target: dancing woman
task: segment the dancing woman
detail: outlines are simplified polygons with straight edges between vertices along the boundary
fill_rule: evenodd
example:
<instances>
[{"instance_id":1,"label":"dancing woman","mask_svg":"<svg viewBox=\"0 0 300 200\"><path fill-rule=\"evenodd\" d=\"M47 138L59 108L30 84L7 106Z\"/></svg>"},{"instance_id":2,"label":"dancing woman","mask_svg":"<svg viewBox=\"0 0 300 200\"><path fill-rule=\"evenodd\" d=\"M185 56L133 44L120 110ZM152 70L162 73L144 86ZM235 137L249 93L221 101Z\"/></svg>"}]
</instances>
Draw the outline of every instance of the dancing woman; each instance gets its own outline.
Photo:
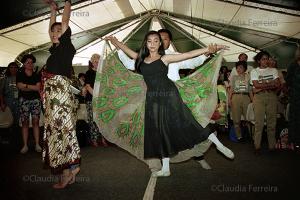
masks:
<instances>
[{"instance_id":1,"label":"dancing woman","mask_svg":"<svg viewBox=\"0 0 300 200\"><path fill-rule=\"evenodd\" d=\"M234 158L233 152L223 145L214 134L210 133L209 128L204 128L196 121L188 107L184 104L174 83L167 76L169 63L181 61L206 53L212 53L221 49L226 49L226 46L218 45L212 45L207 48L199 49L181 54L173 54L165 55L161 38L158 32L154 31L150 31L146 35L140 49L139 53L134 52L125 45L121 43L114 37L110 36L106 38L125 52L129 56L136 60L135 65L135 69L143 75L147 88L145 110L144 143L144 159L157 158L162 159L163 166L161 170L151 175L157 177L170 175L169 161L169 157L175 155L181 151L192 148L197 144L207 139L211 140L223 154L229 158Z\"/></svg>"},{"instance_id":2,"label":"dancing woman","mask_svg":"<svg viewBox=\"0 0 300 200\"><path fill-rule=\"evenodd\" d=\"M58 189L66 187L66 185L74 182L76 174L79 172L80 158L80 150L76 136L76 129L75 100L70 88L72 67L72 60L76 51L71 42L71 30L69 26L69 22L71 9L71 2L66 0L61 23L56 21L56 14L57 6L55 2L51 0L47 1L51 9L51 15L49 27L49 35L53 44L50 50L51 55L47 58L46 67L44 89L44 97L43 101L45 110L44 143L45 145L43 151L43 161L51 167L53 173L63 174L59 183L53 185L54 188Z\"/></svg>"}]
</instances>

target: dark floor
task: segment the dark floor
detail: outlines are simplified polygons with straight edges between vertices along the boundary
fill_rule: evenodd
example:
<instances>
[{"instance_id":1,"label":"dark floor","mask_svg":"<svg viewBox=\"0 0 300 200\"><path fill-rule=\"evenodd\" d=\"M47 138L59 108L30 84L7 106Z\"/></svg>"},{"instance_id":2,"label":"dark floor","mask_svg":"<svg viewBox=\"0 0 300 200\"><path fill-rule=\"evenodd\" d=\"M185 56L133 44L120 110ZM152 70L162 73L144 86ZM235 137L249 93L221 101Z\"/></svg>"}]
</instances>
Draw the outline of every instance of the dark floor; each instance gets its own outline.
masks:
<instances>
[{"instance_id":1,"label":"dark floor","mask_svg":"<svg viewBox=\"0 0 300 200\"><path fill-rule=\"evenodd\" d=\"M210 170L203 170L198 163L193 160L177 164L171 164L171 176L166 178L159 178L156 184L154 200L168 199L172 200L193 199L209 200L218 199L224 200L245 199L253 200L264 199L287 199L292 196L299 196L300 164L300 154L293 152L279 152L275 154L271 154L264 150L261 156L254 156L251 143L240 144L229 141L227 135L223 134L218 137L229 147L233 150L236 156L233 161L228 160L216 151L216 147L212 146L205 156L206 160L214 168ZM0 152L1 152L1 199L24 199L28 200L43 199L75 199L86 200L93 199L113 200L117 199L132 200L142 200L150 176L150 172L146 165L122 150L113 146L105 148L82 147L82 162L81 171L75 183L62 190L54 190L51 186L56 179L52 176L48 170L42 169L41 154L34 152L33 146L26 155L19 154L20 143L12 144L2 137ZM19 141L20 136L14 136L12 141ZM1 129L1 135L5 132Z\"/></svg>"}]
</instances>

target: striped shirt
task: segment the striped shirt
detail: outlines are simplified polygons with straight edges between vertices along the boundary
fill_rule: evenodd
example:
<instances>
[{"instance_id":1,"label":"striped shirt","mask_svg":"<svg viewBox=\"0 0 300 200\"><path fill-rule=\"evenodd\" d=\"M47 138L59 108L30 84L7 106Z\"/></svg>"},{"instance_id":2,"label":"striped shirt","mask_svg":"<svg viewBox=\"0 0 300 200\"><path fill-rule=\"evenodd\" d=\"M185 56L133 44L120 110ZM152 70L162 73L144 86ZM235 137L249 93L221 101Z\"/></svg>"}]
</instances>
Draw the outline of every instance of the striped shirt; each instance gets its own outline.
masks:
<instances>
[{"instance_id":1,"label":"striped shirt","mask_svg":"<svg viewBox=\"0 0 300 200\"><path fill-rule=\"evenodd\" d=\"M258 81L259 83L263 83L261 82L269 80L274 80L278 78L278 72L276 68L270 68L268 67L263 69L259 68L256 68L252 70L250 74L251 83L252 85L253 81Z\"/></svg>"}]
</instances>

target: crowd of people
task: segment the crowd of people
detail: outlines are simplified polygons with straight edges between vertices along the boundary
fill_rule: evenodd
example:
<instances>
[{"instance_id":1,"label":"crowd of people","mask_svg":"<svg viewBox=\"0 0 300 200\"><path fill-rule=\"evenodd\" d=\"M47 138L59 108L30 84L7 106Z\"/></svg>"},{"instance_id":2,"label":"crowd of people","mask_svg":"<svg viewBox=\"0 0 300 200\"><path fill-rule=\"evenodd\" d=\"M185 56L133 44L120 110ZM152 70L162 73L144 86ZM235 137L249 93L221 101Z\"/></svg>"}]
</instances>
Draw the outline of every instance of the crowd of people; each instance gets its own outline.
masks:
<instances>
[{"instance_id":1,"label":"crowd of people","mask_svg":"<svg viewBox=\"0 0 300 200\"><path fill-rule=\"evenodd\" d=\"M2 111L7 106L11 109L14 119L14 126L21 124L23 143L20 153L24 154L28 152L29 121L31 121L35 144L35 152L42 152L44 163L55 173L62 174L60 181L52 186L57 189L64 188L69 184L74 183L76 175L79 174L81 161L80 149L76 135L76 111L78 103L71 89L73 72L72 67L72 60L76 51L71 41L71 30L69 26L69 21L71 9L71 2L66 0L61 22L55 22L58 8L54 1L48 0L51 11L49 27L49 36L53 44L50 49L51 54L47 60L45 68L39 73L34 71L34 65L36 58L31 54L25 54L21 60L22 65L20 69L17 63L13 62L8 65L5 75L1 82L0 105ZM169 48L172 38L172 33L164 28L158 31L151 31L146 34L139 52L135 52L112 36L105 38L118 48L118 55L125 67L142 75L147 87L144 126L144 159L161 158L162 169L151 174L155 177L170 176L169 162L171 157L186 149L190 149L199 144L202 152L200 156L196 158L204 169L211 168L202 156L212 143L216 144L217 149L227 157L233 159L235 154L218 140L215 129L208 126L202 127L182 99L174 83L181 78L179 74L179 69L193 69L199 66L207 59L220 50L225 50L229 47L222 45L210 45L206 48L198 49L184 53L171 52ZM259 52L254 58L257 68L250 66L247 61L248 57L244 52L240 54L234 68L230 72L226 66L221 67L218 83L226 87L228 104L236 136L239 142L246 142L242 130L242 115L246 121L249 104L253 104L255 120L254 130L252 136L255 155L261 154L263 129L266 125L269 152L274 152L279 138L287 133L276 135L278 113L288 117L288 146L292 149L299 149L300 137L296 132L299 125L297 121L297 114L299 110L300 64L300 53L298 48L295 61L287 68L287 74L280 72L277 68L277 61L266 51ZM80 95L87 107L87 120L90 130L89 141L92 146L108 146L108 142L101 134L93 116L93 91L97 68L101 55L93 54L90 59L88 72L78 74ZM44 117L44 131L41 143L40 139L40 128L39 121L42 113ZM280 101L288 96L289 101ZM169 95L153 95L163 93ZM288 115L284 114L289 110Z\"/></svg>"},{"instance_id":2,"label":"crowd of people","mask_svg":"<svg viewBox=\"0 0 300 200\"><path fill-rule=\"evenodd\" d=\"M294 120L290 118L294 112L290 110L290 106L296 104L289 99L294 96L295 78L296 74L291 75L291 67L296 71L295 65L299 64L299 57L298 48L294 63L287 70L280 71L277 67L277 60L266 51L259 52L254 58L255 63L257 67L250 66L247 62L248 58L247 54L243 53L240 54L234 68L230 70L225 66L221 67L218 84L223 85L226 89L228 96L228 121L232 120L235 134L238 142L244 143L247 138L243 137L242 128L245 125L250 134L254 144L254 153L257 155L261 154L262 135L266 129L268 144L268 150L273 153L276 148L294 149L299 150L299 137L293 127L295 127ZM244 123L247 119L248 113L253 111L254 117L254 126L253 133L249 129L249 123ZM288 83L290 77L294 80L292 84ZM284 139L286 144L281 144ZM283 125L280 121L286 121ZM290 140L286 140L288 134Z\"/></svg>"}]
</instances>

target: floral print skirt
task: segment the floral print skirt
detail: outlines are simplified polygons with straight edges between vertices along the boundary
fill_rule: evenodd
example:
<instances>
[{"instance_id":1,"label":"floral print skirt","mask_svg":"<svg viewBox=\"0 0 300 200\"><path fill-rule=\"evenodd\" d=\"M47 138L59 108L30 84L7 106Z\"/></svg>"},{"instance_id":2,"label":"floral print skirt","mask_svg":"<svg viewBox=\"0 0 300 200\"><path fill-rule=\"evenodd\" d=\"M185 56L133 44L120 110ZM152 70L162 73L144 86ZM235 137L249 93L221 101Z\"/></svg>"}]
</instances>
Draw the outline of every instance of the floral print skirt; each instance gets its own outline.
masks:
<instances>
[{"instance_id":1,"label":"floral print skirt","mask_svg":"<svg viewBox=\"0 0 300 200\"><path fill-rule=\"evenodd\" d=\"M78 165L80 162L80 150L76 135L76 105L74 96L70 89L70 85L71 81L66 77L58 75L55 75L45 81L44 89L44 93L45 97L43 100L43 105L45 110L44 117L45 122L44 127L44 131L43 140L44 144L43 153L43 160L46 166L50 166L52 173L57 174L62 173L62 170L66 169L70 169L74 165Z\"/></svg>"}]
</instances>

